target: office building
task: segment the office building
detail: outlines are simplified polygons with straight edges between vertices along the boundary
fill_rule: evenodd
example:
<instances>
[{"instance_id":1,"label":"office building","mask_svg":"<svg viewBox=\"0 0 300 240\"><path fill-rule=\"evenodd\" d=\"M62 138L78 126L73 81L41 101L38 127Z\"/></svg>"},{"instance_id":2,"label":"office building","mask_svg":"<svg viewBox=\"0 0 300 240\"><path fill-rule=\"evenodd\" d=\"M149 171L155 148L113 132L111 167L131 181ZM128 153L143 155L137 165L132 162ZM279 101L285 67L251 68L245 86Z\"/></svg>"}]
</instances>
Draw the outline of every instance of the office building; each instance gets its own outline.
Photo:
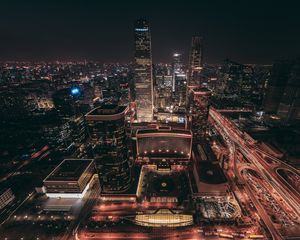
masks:
<instances>
[{"instance_id":1,"label":"office building","mask_svg":"<svg viewBox=\"0 0 300 240\"><path fill-rule=\"evenodd\" d=\"M173 94L173 99L174 105L179 107L182 109L186 109L187 99L187 75L184 72L176 74L175 79L175 91Z\"/></svg>"},{"instance_id":2,"label":"office building","mask_svg":"<svg viewBox=\"0 0 300 240\"><path fill-rule=\"evenodd\" d=\"M191 91L190 98L191 106L189 116L189 120L193 134L193 138L195 142L201 141L202 138L205 137L208 124L209 104L209 100L211 95L211 91L208 89L203 87L199 87L197 88L193 88Z\"/></svg>"},{"instance_id":3,"label":"office building","mask_svg":"<svg viewBox=\"0 0 300 240\"><path fill-rule=\"evenodd\" d=\"M181 54L177 53L175 53L173 54L172 69L172 89L174 93L175 91L175 87L176 75L182 73L182 67L181 58Z\"/></svg>"},{"instance_id":4,"label":"office building","mask_svg":"<svg viewBox=\"0 0 300 240\"><path fill-rule=\"evenodd\" d=\"M136 102L137 120L139 122L151 122L153 117L153 88L152 65L151 38L150 28L149 24L146 20L140 19L135 22L134 26L135 42L134 67L135 92L136 96L135 101Z\"/></svg>"},{"instance_id":5,"label":"office building","mask_svg":"<svg viewBox=\"0 0 300 240\"><path fill-rule=\"evenodd\" d=\"M271 78L268 84L266 94L264 101L264 111L269 114L276 114L280 119L282 123L294 123L300 121L300 86L299 82L300 74L300 61L298 60L290 61L292 60L285 60L283 61L278 61L274 63L272 69L271 74Z\"/></svg>"},{"instance_id":6,"label":"office building","mask_svg":"<svg viewBox=\"0 0 300 240\"><path fill-rule=\"evenodd\" d=\"M190 87L194 86L198 86L201 84L200 81L200 74L203 67L203 42L202 38L198 36L194 36L192 39L190 52L189 61L189 79L188 86Z\"/></svg>"},{"instance_id":7,"label":"office building","mask_svg":"<svg viewBox=\"0 0 300 240\"><path fill-rule=\"evenodd\" d=\"M186 74L183 70L183 67L181 59L181 54L177 53L173 53L172 70L172 82L173 102L173 106L185 107L186 102L187 82L187 78Z\"/></svg>"},{"instance_id":8,"label":"office building","mask_svg":"<svg viewBox=\"0 0 300 240\"><path fill-rule=\"evenodd\" d=\"M289 77L290 71L292 67L292 62L290 61L278 61L273 64L271 72L271 77L269 82L268 83L266 94L264 101L264 109L266 113L276 113L282 97L287 80Z\"/></svg>"},{"instance_id":9,"label":"office building","mask_svg":"<svg viewBox=\"0 0 300 240\"><path fill-rule=\"evenodd\" d=\"M300 61L298 60L293 66L288 80L281 99L277 112L277 114L281 119L283 123L295 123L300 121Z\"/></svg>"},{"instance_id":10,"label":"office building","mask_svg":"<svg viewBox=\"0 0 300 240\"><path fill-rule=\"evenodd\" d=\"M111 104L109 105L103 105L90 111L85 117L87 124L88 132L93 155L95 160L103 190L105 193L126 191L130 186L131 179L130 174L128 151L125 120L126 115L129 110L129 107Z\"/></svg>"},{"instance_id":11,"label":"office building","mask_svg":"<svg viewBox=\"0 0 300 240\"><path fill-rule=\"evenodd\" d=\"M76 198L80 199L83 198L90 187L90 183L95 172L95 165L93 160L89 159L65 159L44 179L43 183L46 190L46 195L50 198Z\"/></svg>"}]
</instances>

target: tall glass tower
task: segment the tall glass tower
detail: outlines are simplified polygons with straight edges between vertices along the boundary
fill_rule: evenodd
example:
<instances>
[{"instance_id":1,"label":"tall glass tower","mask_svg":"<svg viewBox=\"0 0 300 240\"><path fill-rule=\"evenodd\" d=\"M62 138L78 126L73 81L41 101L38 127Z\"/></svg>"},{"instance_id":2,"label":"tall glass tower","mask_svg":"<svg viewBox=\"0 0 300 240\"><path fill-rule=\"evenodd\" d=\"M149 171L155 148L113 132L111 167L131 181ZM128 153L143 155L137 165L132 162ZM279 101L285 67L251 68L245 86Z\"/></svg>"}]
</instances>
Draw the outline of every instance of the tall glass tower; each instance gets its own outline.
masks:
<instances>
[{"instance_id":1,"label":"tall glass tower","mask_svg":"<svg viewBox=\"0 0 300 240\"><path fill-rule=\"evenodd\" d=\"M188 85L189 87L198 86L200 85L200 73L203 66L203 43L202 38L198 36L194 36L192 39L190 54L189 61L189 80Z\"/></svg>"},{"instance_id":2,"label":"tall glass tower","mask_svg":"<svg viewBox=\"0 0 300 240\"><path fill-rule=\"evenodd\" d=\"M125 116L129 110L129 107L114 105L113 103L108 105L104 105L94 109L86 114L85 118L90 138L90 143L92 148L93 156L95 160L103 191L104 193L119 192L124 192L130 187L131 179L127 143L128 140L126 135Z\"/></svg>"},{"instance_id":3,"label":"tall glass tower","mask_svg":"<svg viewBox=\"0 0 300 240\"><path fill-rule=\"evenodd\" d=\"M149 24L146 20L140 19L135 22L134 26L135 44L134 66L135 76L135 83L136 99L135 99L137 115L137 122L151 122L153 118L153 88L152 65L151 38L151 36Z\"/></svg>"},{"instance_id":4,"label":"tall glass tower","mask_svg":"<svg viewBox=\"0 0 300 240\"><path fill-rule=\"evenodd\" d=\"M172 91L175 92L176 79L176 75L180 73L181 73L182 68L181 61L181 55L182 54L176 53L173 54L172 69Z\"/></svg>"}]
</instances>

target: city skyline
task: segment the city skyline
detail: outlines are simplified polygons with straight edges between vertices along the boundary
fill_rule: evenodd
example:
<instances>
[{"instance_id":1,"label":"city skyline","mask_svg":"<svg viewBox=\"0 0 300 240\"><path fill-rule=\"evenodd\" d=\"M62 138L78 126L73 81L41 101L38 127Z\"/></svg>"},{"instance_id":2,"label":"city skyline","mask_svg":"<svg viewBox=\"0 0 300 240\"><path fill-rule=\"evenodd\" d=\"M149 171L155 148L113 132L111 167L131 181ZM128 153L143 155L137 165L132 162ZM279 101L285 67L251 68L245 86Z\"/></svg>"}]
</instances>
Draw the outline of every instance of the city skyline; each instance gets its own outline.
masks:
<instances>
[{"instance_id":1,"label":"city skyline","mask_svg":"<svg viewBox=\"0 0 300 240\"><path fill-rule=\"evenodd\" d=\"M74 1L16 1L4 3L0 22L0 81L0 240L53 240L140 239L167 240L171 239L190 240L256 239L275 240L300 239L300 57L297 57L300 37L295 4L251 1L197 2L140 2L128 4L115 1L109 3ZM12 61L1 61L10 56ZM26 56L30 61L19 61Z\"/></svg>"},{"instance_id":2,"label":"city skyline","mask_svg":"<svg viewBox=\"0 0 300 240\"><path fill-rule=\"evenodd\" d=\"M297 4L293 1L283 5L269 1L248 1L241 3L236 1L211 3L207 1L199 2L193 1L186 5L182 6L175 2L168 2L160 3L155 1L148 5L128 4L117 1L110 3L101 3L91 2L87 4L77 0L71 4L67 1L53 2L48 1L41 3L37 1L10 1L1 3L2 11L0 25L2 43L0 47L1 61L12 60L93 60L103 62L132 62L133 43L132 45L133 33L132 28L134 20L140 17L144 17L151 22L153 49L153 63L168 62L174 52L182 53L184 62L188 60L190 40L193 35L201 35L204 39L204 63L219 63L228 58L244 63L259 63L270 64L277 59L299 56L300 50L298 43L300 39L299 20L297 16Z\"/></svg>"}]
</instances>

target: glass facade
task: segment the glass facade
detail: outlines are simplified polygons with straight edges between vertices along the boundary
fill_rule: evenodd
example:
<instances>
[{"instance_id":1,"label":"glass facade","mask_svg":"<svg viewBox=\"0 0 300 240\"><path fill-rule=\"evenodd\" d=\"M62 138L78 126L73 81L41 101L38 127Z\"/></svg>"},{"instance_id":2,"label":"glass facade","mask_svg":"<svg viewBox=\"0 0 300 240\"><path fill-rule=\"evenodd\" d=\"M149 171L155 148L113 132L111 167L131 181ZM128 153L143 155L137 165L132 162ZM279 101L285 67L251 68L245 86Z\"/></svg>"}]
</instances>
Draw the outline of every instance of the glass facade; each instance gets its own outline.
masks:
<instances>
[{"instance_id":1,"label":"glass facade","mask_svg":"<svg viewBox=\"0 0 300 240\"><path fill-rule=\"evenodd\" d=\"M151 37L149 23L145 20L140 19L135 22L134 30L135 36L135 64L134 68L135 74L135 86L136 96L135 103L136 101L137 119L140 122L151 122L153 117L153 88L152 65L151 40Z\"/></svg>"},{"instance_id":2,"label":"glass facade","mask_svg":"<svg viewBox=\"0 0 300 240\"><path fill-rule=\"evenodd\" d=\"M192 39L190 54L189 61L189 86L196 86L200 85L200 74L203 64L203 47L202 38L198 36L194 36Z\"/></svg>"},{"instance_id":3,"label":"glass facade","mask_svg":"<svg viewBox=\"0 0 300 240\"><path fill-rule=\"evenodd\" d=\"M191 111L190 115L192 123L192 126L193 138L196 142L200 140L205 136L207 128L208 123L209 105L209 100L211 95L211 91L209 89L205 88L196 88L191 91L190 97L191 107L190 111Z\"/></svg>"},{"instance_id":4,"label":"glass facade","mask_svg":"<svg viewBox=\"0 0 300 240\"><path fill-rule=\"evenodd\" d=\"M115 105L111 105L107 106L103 106L96 109L86 115L86 119L94 158L95 159L102 186L103 192L122 192L126 190L130 187L130 173L128 152L125 119L125 114L129 108L125 107L119 107Z\"/></svg>"}]
</instances>

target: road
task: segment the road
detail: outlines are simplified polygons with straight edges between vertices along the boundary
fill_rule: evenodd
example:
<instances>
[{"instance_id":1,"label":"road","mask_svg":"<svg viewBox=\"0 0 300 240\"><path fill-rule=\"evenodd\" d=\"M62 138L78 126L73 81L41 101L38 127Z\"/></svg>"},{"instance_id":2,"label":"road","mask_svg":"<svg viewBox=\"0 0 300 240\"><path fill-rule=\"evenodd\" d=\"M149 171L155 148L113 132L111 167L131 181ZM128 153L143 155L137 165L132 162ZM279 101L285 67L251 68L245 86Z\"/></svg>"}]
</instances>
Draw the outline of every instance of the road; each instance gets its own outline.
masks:
<instances>
[{"instance_id":1,"label":"road","mask_svg":"<svg viewBox=\"0 0 300 240\"><path fill-rule=\"evenodd\" d=\"M266 160L262 157L260 149L259 150L256 144L256 141L247 134L238 129L238 127L229 119L224 116L212 107L209 113L211 123L216 126L216 124L218 129L222 129L222 132L220 132L225 139L228 139L236 145L243 154L258 170L262 177L269 183L274 187L281 198L285 200L288 206L295 211L298 216L298 219L300 219L300 203L299 192L290 185L283 182L281 177L277 173L274 169L273 165L266 162ZM270 232L274 234L273 239L283 239L278 233L274 232L274 226L265 218L265 224L269 227ZM296 174L298 174L293 168L286 164L285 165L287 168ZM283 163L278 159L272 156L272 160L278 163Z\"/></svg>"}]
</instances>

